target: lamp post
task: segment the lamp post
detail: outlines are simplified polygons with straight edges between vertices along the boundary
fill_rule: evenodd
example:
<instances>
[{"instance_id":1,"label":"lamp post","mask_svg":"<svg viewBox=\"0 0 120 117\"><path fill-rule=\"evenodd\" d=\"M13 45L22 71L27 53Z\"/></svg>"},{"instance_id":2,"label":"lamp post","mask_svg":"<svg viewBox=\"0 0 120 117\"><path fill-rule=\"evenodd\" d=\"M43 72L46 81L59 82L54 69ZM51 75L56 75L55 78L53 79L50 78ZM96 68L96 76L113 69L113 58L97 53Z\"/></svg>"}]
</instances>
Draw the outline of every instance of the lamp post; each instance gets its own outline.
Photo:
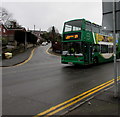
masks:
<instances>
[{"instance_id":1,"label":"lamp post","mask_svg":"<svg viewBox=\"0 0 120 117\"><path fill-rule=\"evenodd\" d=\"M27 48L27 32L25 30L25 51Z\"/></svg>"},{"instance_id":2,"label":"lamp post","mask_svg":"<svg viewBox=\"0 0 120 117\"><path fill-rule=\"evenodd\" d=\"M116 12L115 14L116 7L115 0L113 0L113 31L114 45L114 97L118 97L118 89L117 76L117 69L116 56Z\"/></svg>"}]
</instances>

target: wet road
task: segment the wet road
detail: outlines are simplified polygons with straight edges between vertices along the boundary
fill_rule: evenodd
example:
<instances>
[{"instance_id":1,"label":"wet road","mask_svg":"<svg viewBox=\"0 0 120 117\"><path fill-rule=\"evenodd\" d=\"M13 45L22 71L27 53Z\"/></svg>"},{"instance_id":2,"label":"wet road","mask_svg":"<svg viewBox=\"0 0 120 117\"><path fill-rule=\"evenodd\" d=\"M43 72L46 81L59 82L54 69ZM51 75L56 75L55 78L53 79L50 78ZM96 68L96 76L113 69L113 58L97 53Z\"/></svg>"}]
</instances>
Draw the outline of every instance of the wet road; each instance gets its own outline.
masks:
<instances>
[{"instance_id":1,"label":"wet road","mask_svg":"<svg viewBox=\"0 0 120 117\"><path fill-rule=\"evenodd\" d=\"M103 83L113 78L113 63L101 64L103 65L89 67L87 68L77 67L69 65L64 65L60 63L60 57L52 55L48 55L45 50L50 46L41 46L36 49L32 58L29 62L21 66L9 68L3 68L2 76L3 84L3 114L6 115L35 115L49 108L65 101L75 96ZM120 68L120 62L118 62L118 68ZM118 70L118 74L120 75L120 70Z\"/></svg>"}]
</instances>

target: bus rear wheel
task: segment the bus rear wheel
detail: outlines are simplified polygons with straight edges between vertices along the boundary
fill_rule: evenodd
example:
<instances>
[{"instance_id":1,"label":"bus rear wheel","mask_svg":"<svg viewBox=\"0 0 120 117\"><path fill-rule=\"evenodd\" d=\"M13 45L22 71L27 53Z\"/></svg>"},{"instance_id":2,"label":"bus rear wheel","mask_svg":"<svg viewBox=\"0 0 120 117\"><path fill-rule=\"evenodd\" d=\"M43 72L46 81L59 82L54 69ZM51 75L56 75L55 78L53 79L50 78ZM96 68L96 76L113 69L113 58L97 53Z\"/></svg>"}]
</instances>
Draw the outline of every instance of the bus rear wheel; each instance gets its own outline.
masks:
<instances>
[{"instance_id":1,"label":"bus rear wheel","mask_svg":"<svg viewBox=\"0 0 120 117\"><path fill-rule=\"evenodd\" d=\"M96 65L98 64L98 58L96 56L93 60L93 64Z\"/></svg>"}]
</instances>

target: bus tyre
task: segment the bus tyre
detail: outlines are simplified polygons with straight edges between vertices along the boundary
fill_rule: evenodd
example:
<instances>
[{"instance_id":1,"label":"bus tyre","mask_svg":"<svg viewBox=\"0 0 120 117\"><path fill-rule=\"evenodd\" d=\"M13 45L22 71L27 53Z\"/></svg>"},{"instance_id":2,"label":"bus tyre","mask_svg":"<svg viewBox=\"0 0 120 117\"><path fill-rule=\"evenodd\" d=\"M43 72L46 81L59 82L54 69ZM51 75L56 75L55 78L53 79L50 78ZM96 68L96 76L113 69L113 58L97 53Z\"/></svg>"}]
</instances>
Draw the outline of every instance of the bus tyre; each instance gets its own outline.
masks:
<instances>
[{"instance_id":1,"label":"bus tyre","mask_svg":"<svg viewBox=\"0 0 120 117\"><path fill-rule=\"evenodd\" d=\"M98 58L96 56L93 60L93 64L96 65L98 64Z\"/></svg>"}]
</instances>

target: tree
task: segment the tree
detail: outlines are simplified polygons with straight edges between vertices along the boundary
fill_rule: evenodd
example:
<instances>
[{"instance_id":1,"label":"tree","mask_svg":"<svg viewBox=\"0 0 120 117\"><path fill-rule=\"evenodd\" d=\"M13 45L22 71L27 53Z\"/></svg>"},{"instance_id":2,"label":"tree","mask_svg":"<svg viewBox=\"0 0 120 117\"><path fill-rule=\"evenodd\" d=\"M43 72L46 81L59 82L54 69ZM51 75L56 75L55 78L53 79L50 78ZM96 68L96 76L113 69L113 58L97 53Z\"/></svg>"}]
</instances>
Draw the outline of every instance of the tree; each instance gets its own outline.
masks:
<instances>
[{"instance_id":1,"label":"tree","mask_svg":"<svg viewBox=\"0 0 120 117\"><path fill-rule=\"evenodd\" d=\"M12 19L12 14L8 12L5 8L1 7L0 8L0 22L3 24L5 24Z\"/></svg>"},{"instance_id":2,"label":"tree","mask_svg":"<svg viewBox=\"0 0 120 117\"><path fill-rule=\"evenodd\" d=\"M8 39L4 38L0 38L0 39L2 42L2 46L6 46L8 43Z\"/></svg>"},{"instance_id":3,"label":"tree","mask_svg":"<svg viewBox=\"0 0 120 117\"><path fill-rule=\"evenodd\" d=\"M50 41L49 34L48 32L43 32L45 33L41 34L41 37L44 39L49 42Z\"/></svg>"}]
</instances>

